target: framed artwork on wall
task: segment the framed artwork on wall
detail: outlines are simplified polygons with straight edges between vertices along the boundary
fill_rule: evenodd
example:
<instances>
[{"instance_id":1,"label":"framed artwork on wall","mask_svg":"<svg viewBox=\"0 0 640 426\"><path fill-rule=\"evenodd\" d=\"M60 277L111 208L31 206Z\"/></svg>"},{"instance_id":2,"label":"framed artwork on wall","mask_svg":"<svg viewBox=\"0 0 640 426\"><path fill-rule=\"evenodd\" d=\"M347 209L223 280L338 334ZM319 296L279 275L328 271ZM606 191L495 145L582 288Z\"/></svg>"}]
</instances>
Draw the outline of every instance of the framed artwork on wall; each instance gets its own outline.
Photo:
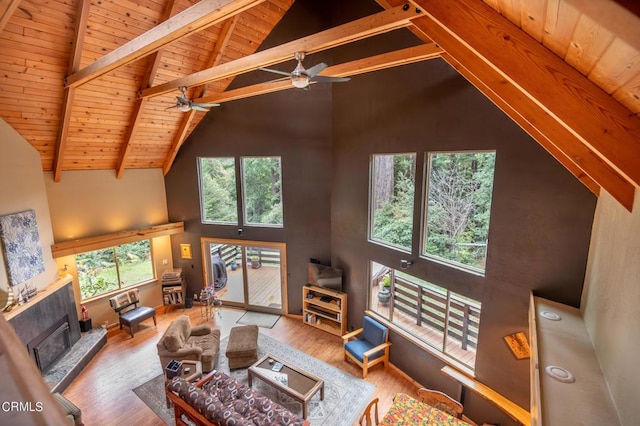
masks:
<instances>
[{"instance_id":1,"label":"framed artwork on wall","mask_svg":"<svg viewBox=\"0 0 640 426\"><path fill-rule=\"evenodd\" d=\"M181 258L184 259L192 259L192 257L191 244L180 244L181 254Z\"/></svg>"},{"instance_id":2,"label":"framed artwork on wall","mask_svg":"<svg viewBox=\"0 0 640 426\"><path fill-rule=\"evenodd\" d=\"M2 242L4 257L7 268L8 280L11 286L17 286L45 271L42 250L37 226L35 210L28 210L22 212L0 216L0 238Z\"/></svg>"}]
</instances>

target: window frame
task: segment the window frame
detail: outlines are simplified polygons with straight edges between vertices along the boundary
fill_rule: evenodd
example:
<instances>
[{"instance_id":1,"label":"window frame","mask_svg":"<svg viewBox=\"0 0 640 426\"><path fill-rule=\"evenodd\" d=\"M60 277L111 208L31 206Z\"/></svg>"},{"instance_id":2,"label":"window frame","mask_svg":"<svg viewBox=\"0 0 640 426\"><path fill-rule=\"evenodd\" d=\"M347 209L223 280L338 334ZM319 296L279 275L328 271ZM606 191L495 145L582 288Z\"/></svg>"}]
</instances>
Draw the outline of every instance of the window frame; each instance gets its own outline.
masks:
<instances>
[{"instance_id":1,"label":"window frame","mask_svg":"<svg viewBox=\"0 0 640 426\"><path fill-rule=\"evenodd\" d=\"M223 225L240 226L240 197L238 197L238 162L235 156L222 156L218 157L196 157L197 165L200 208L200 216L202 224ZM236 209L236 221L212 220L205 220L205 197L202 176L202 160L206 160L208 159L229 159L233 160L234 177L235 185L235 195L236 201L235 205Z\"/></svg>"},{"instance_id":2,"label":"window frame","mask_svg":"<svg viewBox=\"0 0 640 426\"><path fill-rule=\"evenodd\" d=\"M239 166L240 172L240 195L239 199L241 199L241 209L242 225L245 226L252 227L273 228L280 229L284 228L284 208L283 185L283 177L282 156L268 155L261 156L256 155L252 156L240 156ZM249 222L247 218L246 199L247 187L245 181L245 165L244 161L247 159L254 159L256 158L278 159L280 171L280 184L279 191L282 219L282 223L280 224L257 223ZM238 178L236 175L236 182L238 182Z\"/></svg>"},{"instance_id":3,"label":"window frame","mask_svg":"<svg viewBox=\"0 0 640 426\"><path fill-rule=\"evenodd\" d=\"M367 238L369 242L375 244L395 250L404 253L411 254L413 251L413 235L415 228L415 222L413 217L413 213L415 209L416 201L416 175L418 163L418 152L401 152L397 153L374 153L370 154L369 167L368 216ZM373 205L375 198L374 190L376 177L375 168L375 156L398 156L400 155L413 155L414 172L413 181L414 186L412 206L411 205L412 223L412 235L410 247L406 247L396 244L374 238L375 214L375 210Z\"/></svg>"},{"instance_id":4,"label":"window frame","mask_svg":"<svg viewBox=\"0 0 640 426\"><path fill-rule=\"evenodd\" d=\"M144 238L133 241L123 242L116 245L104 247L89 251L78 253L73 257L76 264L76 273L78 281L78 287L80 294L80 298L82 303L88 302L107 297L125 290L139 287L157 281L157 272L155 267L152 238ZM106 291L102 293L83 298L82 287L82 283L80 279L80 272L78 265L77 256L80 254L96 252L105 250L113 250L114 267L116 271L117 282L117 286L115 289ZM147 241L149 245L149 253L151 265L151 278L138 282L129 285L123 286L120 271L120 263L118 260L118 247L138 241Z\"/></svg>"},{"instance_id":5,"label":"window frame","mask_svg":"<svg viewBox=\"0 0 640 426\"><path fill-rule=\"evenodd\" d=\"M439 264L457 269L465 272L484 277L486 272L486 261L489 249L489 238L491 218L491 208L493 204L493 186L495 182L495 160L494 165L491 194L491 200L489 208L489 223L487 231L487 240L485 256L485 267L481 268L463 263L458 261L427 253L428 229L429 203L429 197L432 155L445 154L464 154L487 153L494 153L494 159L497 155L497 150L460 150L458 151L426 151L424 155L423 178L423 190L421 202L420 234L419 245L419 257Z\"/></svg>"},{"instance_id":6,"label":"window frame","mask_svg":"<svg viewBox=\"0 0 640 426\"><path fill-rule=\"evenodd\" d=\"M477 355L474 359L474 364L470 365L458 359L447 350L447 341L452 338L448 332L451 309L451 301L452 295L468 300L475 306L479 312L478 316L480 317L482 312L482 303L478 301L454 292L445 287L433 283L387 266L383 264L369 259L368 285L366 309L367 314L375 317L387 326L417 346L433 355L444 362L464 371L473 376L475 373L475 364L477 360ZM442 334L442 339L439 347L433 342L419 337L403 326L402 321L393 321L396 314L394 311L394 291L396 283L395 274L398 272L429 284L436 287L437 289L445 294L446 303L444 331L440 331L424 324L425 329L429 330L433 333ZM389 310L388 316L384 316L376 307L372 306L374 295L374 276L373 272L375 268L374 264L387 269L391 277L391 285L390 289L391 293L388 310ZM476 346L476 354L480 336L478 334ZM480 318L478 319L478 332L479 333ZM377 277L381 279L386 273ZM419 285L419 283L412 283Z\"/></svg>"}]
</instances>

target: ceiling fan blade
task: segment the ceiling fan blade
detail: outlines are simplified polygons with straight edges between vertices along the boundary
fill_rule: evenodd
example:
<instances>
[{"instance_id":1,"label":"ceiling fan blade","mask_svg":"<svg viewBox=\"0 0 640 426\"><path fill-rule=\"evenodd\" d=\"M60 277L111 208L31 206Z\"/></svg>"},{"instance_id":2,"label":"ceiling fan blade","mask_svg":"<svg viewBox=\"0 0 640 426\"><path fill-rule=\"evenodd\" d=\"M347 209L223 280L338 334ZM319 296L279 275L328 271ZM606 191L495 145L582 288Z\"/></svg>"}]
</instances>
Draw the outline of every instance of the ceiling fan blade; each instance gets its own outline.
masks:
<instances>
[{"instance_id":1,"label":"ceiling fan blade","mask_svg":"<svg viewBox=\"0 0 640 426\"><path fill-rule=\"evenodd\" d=\"M289 76L291 75L291 73L273 69L267 68L258 68L258 70L265 71L273 73L282 75Z\"/></svg>"},{"instance_id":2,"label":"ceiling fan blade","mask_svg":"<svg viewBox=\"0 0 640 426\"><path fill-rule=\"evenodd\" d=\"M325 63L320 63L306 70L306 74L310 77L314 77L323 70L329 66Z\"/></svg>"},{"instance_id":3,"label":"ceiling fan blade","mask_svg":"<svg viewBox=\"0 0 640 426\"><path fill-rule=\"evenodd\" d=\"M167 110L173 108L177 108L177 105L174 105L170 106L164 109Z\"/></svg>"},{"instance_id":4,"label":"ceiling fan blade","mask_svg":"<svg viewBox=\"0 0 640 426\"><path fill-rule=\"evenodd\" d=\"M310 80L321 83L329 82L327 83L338 82L345 82L350 80L350 78L348 77L341 77L321 76L316 76Z\"/></svg>"},{"instance_id":5,"label":"ceiling fan blade","mask_svg":"<svg viewBox=\"0 0 640 426\"><path fill-rule=\"evenodd\" d=\"M195 106L204 108L217 107L221 105L217 103L200 103L192 102L191 105L193 107Z\"/></svg>"},{"instance_id":6,"label":"ceiling fan blade","mask_svg":"<svg viewBox=\"0 0 640 426\"><path fill-rule=\"evenodd\" d=\"M197 105L193 105L192 103L191 108L192 109L198 111L208 112L209 110L210 109L203 108Z\"/></svg>"}]
</instances>

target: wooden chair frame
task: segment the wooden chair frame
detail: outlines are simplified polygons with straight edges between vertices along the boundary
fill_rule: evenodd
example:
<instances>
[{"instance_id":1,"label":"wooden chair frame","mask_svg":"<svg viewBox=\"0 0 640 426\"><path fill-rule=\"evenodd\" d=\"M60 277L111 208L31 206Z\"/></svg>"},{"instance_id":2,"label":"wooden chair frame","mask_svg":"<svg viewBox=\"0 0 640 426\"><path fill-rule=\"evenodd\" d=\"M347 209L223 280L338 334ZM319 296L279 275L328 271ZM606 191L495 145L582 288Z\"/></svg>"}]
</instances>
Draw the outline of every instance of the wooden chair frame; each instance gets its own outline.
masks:
<instances>
[{"instance_id":1,"label":"wooden chair frame","mask_svg":"<svg viewBox=\"0 0 640 426\"><path fill-rule=\"evenodd\" d=\"M419 399L423 402L429 405L447 413L454 417L461 419L463 411L463 405L443 392L424 388L419 388L418 393Z\"/></svg>"},{"instance_id":2,"label":"wooden chair frame","mask_svg":"<svg viewBox=\"0 0 640 426\"><path fill-rule=\"evenodd\" d=\"M365 409L359 418L358 423L361 426L376 426L379 424L378 405L379 400L380 399L376 398L369 402ZM373 413L374 417L372 419L372 407L373 409ZM365 421L365 423L362 422Z\"/></svg>"},{"instance_id":3,"label":"wooden chair frame","mask_svg":"<svg viewBox=\"0 0 640 426\"><path fill-rule=\"evenodd\" d=\"M372 348L364 353L362 362L346 350L344 350L344 360L347 361L350 359L362 368L363 372L363 379L367 376L369 368L383 362L386 369L389 362L389 348L392 343L388 341L389 337L389 331L387 330L385 342ZM343 340L343 346L351 340L363 332L365 328L360 328L342 336ZM381 350L384 351L383 355L370 361L369 356Z\"/></svg>"}]
</instances>

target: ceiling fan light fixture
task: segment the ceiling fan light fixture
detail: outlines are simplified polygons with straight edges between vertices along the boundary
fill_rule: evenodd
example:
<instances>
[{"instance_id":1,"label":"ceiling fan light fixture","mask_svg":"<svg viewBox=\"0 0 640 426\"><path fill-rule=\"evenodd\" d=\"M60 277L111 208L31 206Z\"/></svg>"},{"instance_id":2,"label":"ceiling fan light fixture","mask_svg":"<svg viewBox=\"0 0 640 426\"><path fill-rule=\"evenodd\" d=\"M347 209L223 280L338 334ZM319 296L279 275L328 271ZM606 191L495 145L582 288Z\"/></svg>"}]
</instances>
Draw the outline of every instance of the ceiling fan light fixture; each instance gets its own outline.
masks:
<instances>
[{"instance_id":1,"label":"ceiling fan light fixture","mask_svg":"<svg viewBox=\"0 0 640 426\"><path fill-rule=\"evenodd\" d=\"M294 87L299 88L306 88L309 84L309 77L303 74L292 74L291 76L291 80Z\"/></svg>"},{"instance_id":2,"label":"ceiling fan light fixture","mask_svg":"<svg viewBox=\"0 0 640 426\"><path fill-rule=\"evenodd\" d=\"M177 107L179 111L183 112L187 112L191 109L189 104L180 103Z\"/></svg>"}]
</instances>

